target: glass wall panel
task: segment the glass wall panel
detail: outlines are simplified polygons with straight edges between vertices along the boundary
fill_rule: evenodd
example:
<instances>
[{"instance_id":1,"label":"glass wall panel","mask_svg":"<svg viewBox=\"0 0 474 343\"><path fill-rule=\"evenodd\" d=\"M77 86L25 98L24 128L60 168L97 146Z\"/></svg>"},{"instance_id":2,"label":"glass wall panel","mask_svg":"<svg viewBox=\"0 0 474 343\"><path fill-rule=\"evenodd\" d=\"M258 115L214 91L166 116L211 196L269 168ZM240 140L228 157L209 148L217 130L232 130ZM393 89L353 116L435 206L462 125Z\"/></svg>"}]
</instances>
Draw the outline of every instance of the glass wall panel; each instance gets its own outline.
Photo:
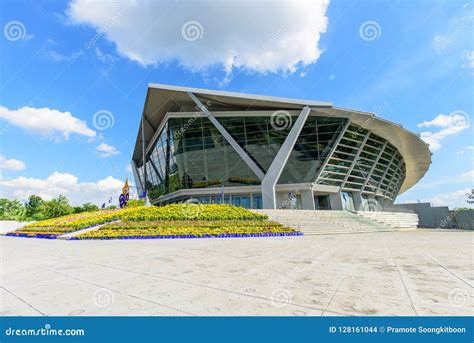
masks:
<instances>
[{"instance_id":1,"label":"glass wall panel","mask_svg":"<svg viewBox=\"0 0 474 343\"><path fill-rule=\"evenodd\" d=\"M252 197L253 205L252 207L257 209L261 209L263 206L262 200L262 196L260 195L253 195Z\"/></svg>"},{"instance_id":2,"label":"glass wall panel","mask_svg":"<svg viewBox=\"0 0 474 343\"><path fill-rule=\"evenodd\" d=\"M219 121L238 143L261 169L265 174L273 160L291 129L296 117L292 117L292 119L289 123L288 127L277 127L272 126L273 119L269 116L265 117L250 117L217 117Z\"/></svg>"},{"instance_id":3,"label":"glass wall panel","mask_svg":"<svg viewBox=\"0 0 474 343\"><path fill-rule=\"evenodd\" d=\"M314 182L317 174L323 162L329 154L343 127L345 122L344 118L323 117L317 116L309 116L299 136L284 168L278 182L280 184Z\"/></svg>"},{"instance_id":4,"label":"glass wall panel","mask_svg":"<svg viewBox=\"0 0 474 343\"><path fill-rule=\"evenodd\" d=\"M155 199L163 195L182 189L248 185L255 185L260 184L260 180L227 142L207 118L171 118L161 131L151 151L147 156L147 161L146 165L147 175L146 185L150 199ZM140 174L144 174L141 169Z\"/></svg>"},{"instance_id":5,"label":"glass wall panel","mask_svg":"<svg viewBox=\"0 0 474 343\"><path fill-rule=\"evenodd\" d=\"M405 164L403 158L396 148L382 138L356 125L351 124L339 143L324 170L319 176L318 183L327 185L342 186L344 190L360 190L374 194L382 194L392 199L396 197L405 177Z\"/></svg>"}]
</instances>

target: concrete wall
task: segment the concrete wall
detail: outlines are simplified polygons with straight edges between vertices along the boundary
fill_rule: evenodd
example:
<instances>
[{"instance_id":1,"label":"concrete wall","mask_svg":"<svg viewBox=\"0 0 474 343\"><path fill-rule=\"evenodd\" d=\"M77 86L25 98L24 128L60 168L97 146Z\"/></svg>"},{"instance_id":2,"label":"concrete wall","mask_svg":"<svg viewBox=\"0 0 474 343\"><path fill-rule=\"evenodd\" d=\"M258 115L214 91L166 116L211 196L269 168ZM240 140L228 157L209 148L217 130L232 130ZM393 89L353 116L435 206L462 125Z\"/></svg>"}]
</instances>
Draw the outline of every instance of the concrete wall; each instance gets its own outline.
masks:
<instances>
[{"instance_id":1,"label":"concrete wall","mask_svg":"<svg viewBox=\"0 0 474 343\"><path fill-rule=\"evenodd\" d=\"M432 210L435 223L436 227L447 228L453 228L455 227L455 223L452 219L451 221L450 211L448 207L446 206L441 206L437 207L432 207Z\"/></svg>"},{"instance_id":2,"label":"concrete wall","mask_svg":"<svg viewBox=\"0 0 474 343\"><path fill-rule=\"evenodd\" d=\"M459 229L470 230L474 230L474 209L469 209L471 210L459 211L461 212L452 211L450 212L454 212L454 219Z\"/></svg>"},{"instance_id":3,"label":"concrete wall","mask_svg":"<svg viewBox=\"0 0 474 343\"><path fill-rule=\"evenodd\" d=\"M15 230L21 227L30 223L32 222L9 221L5 220L0 220L0 234L4 234L11 231Z\"/></svg>"},{"instance_id":4,"label":"concrete wall","mask_svg":"<svg viewBox=\"0 0 474 343\"><path fill-rule=\"evenodd\" d=\"M430 203L413 203L411 204L397 204L393 206L394 208L411 209L418 214L419 220L419 227L430 228L444 228L449 229L454 228L474 230L474 210L461 211L459 212L455 210L451 211L447 206L442 206L432 207Z\"/></svg>"}]
</instances>

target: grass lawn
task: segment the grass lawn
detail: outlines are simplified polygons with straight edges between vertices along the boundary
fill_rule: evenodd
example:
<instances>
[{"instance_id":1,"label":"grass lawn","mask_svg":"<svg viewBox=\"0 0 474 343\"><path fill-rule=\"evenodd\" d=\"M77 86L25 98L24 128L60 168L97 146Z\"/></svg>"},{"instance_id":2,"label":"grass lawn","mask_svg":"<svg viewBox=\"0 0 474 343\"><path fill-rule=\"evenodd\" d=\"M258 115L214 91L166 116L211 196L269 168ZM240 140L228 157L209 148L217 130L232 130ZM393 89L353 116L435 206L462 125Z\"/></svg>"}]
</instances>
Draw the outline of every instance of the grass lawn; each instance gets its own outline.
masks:
<instances>
[{"instance_id":1,"label":"grass lawn","mask_svg":"<svg viewBox=\"0 0 474 343\"><path fill-rule=\"evenodd\" d=\"M104 210L61 217L29 224L6 235L13 236L44 238L55 238L60 235L103 224L100 228L82 233L71 239L97 239L170 238L228 237L301 235L301 233L294 229L285 227L278 223L268 220L267 216L255 213L243 208L227 205L210 204L206 205L186 204L173 204L164 207L144 206L115 210Z\"/></svg>"}]
</instances>

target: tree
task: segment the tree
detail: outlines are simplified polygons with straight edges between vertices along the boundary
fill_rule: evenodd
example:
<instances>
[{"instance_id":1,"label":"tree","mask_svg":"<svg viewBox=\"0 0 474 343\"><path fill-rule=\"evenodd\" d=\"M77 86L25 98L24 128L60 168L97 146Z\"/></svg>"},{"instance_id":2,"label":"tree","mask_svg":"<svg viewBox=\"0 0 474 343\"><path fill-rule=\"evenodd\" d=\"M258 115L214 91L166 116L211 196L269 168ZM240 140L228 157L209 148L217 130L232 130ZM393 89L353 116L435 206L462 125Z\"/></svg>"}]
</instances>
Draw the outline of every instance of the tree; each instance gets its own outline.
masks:
<instances>
[{"instance_id":1,"label":"tree","mask_svg":"<svg viewBox=\"0 0 474 343\"><path fill-rule=\"evenodd\" d=\"M49 201L44 202L43 207L43 212L46 219L58 217L70 214L74 212L73 208L69 204L69 202L67 198L61 195L57 199L53 199Z\"/></svg>"},{"instance_id":2,"label":"tree","mask_svg":"<svg viewBox=\"0 0 474 343\"><path fill-rule=\"evenodd\" d=\"M40 196L34 195L30 195L28 202L25 206L26 208L26 216L30 218L37 219L42 219L44 216L41 212L44 202L42 198Z\"/></svg>"},{"instance_id":3,"label":"tree","mask_svg":"<svg viewBox=\"0 0 474 343\"><path fill-rule=\"evenodd\" d=\"M133 207L144 206L144 200L139 200L131 199L127 202L127 206L128 208Z\"/></svg>"},{"instance_id":4,"label":"tree","mask_svg":"<svg viewBox=\"0 0 474 343\"><path fill-rule=\"evenodd\" d=\"M73 208L74 212L74 213L89 212L100 210L99 209L97 205L90 203L86 203L81 206L76 206Z\"/></svg>"},{"instance_id":5,"label":"tree","mask_svg":"<svg viewBox=\"0 0 474 343\"><path fill-rule=\"evenodd\" d=\"M0 218L6 220L24 220L25 218L26 211L24 206L20 201L16 200L11 201L7 199L1 198L0 201Z\"/></svg>"}]
</instances>

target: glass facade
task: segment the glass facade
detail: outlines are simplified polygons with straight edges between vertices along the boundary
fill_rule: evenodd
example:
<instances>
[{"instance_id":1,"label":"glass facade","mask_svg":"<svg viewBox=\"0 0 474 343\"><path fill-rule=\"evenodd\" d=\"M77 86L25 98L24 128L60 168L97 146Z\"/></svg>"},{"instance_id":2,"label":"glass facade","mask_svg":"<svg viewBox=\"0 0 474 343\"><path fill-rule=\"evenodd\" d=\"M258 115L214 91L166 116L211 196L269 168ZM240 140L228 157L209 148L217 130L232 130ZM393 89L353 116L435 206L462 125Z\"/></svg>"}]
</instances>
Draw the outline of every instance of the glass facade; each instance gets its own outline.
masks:
<instances>
[{"instance_id":1,"label":"glass facade","mask_svg":"<svg viewBox=\"0 0 474 343\"><path fill-rule=\"evenodd\" d=\"M298 138L280 177L278 183L282 184L297 183L307 183L314 182L322 164L331 150L346 122L346 118L320 117L309 117L306 122Z\"/></svg>"},{"instance_id":2,"label":"glass facade","mask_svg":"<svg viewBox=\"0 0 474 343\"><path fill-rule=\"evenodd\" d=\"M280 184L314 182L322 162L330 151L344 125L346 119L329 117L309 116L296 142L278 182ZM243 148L262 170L265 174L290 131L297 117L292 117L284 128L273 128L271 117L227 117L218 119L225 128L233 137L239 145Z\"/></svg>"},{"instance_id":3,"label":"glass facade","mask_svg":"<svg viewBox=\"0 0 474 343\"><path fill-rule=\"evenodd\" d=\"M338 186L344 191L360 191L367 193L383 195L394 199L398 193L405 176L405 164L398 150L385 140L359 126L351 124L341 138L333 153L329 156L348 119L335 117L310 116L305 123L279 179L278 184L309 183L316 181L320 184ZM149 199L153 201L164 195L183 189L214 188L223 188L226 196L198 196L200 203L228 203L244 207L262 208L261 195L246 194L242 195L227 194L224 187L260 185L259 179L206 117L190 117L188 118L172 118L164 125L146 158L146 186ZM241 116L237 117L216 117L265 174L291 129L296 117L285 128L273 127L271 116ZM139 170L139 175L143 181L143 166ZM322 171L321 166L329 158Z\"/></svg>"},{"instance_id":4,"label":"glass facade","mask_svg":"<svg viewBox=\"0 0 474 343\"><path fill-rule=\"evenodd\" d=\"M188 202L186 203L213 204L230 204L242 207L249 208L262 209L262 196L259 194L232 194L234 195L214 196L199 196L193 197L187 196L183 196L175 198L167 202L163 202L163 205L170 203L181 203Z\"/></svg>"},{"instance_id":5,"label":"glass facade","mask_svg":"<svg viewBox=\"0 0 474 343\"><path fill-rule=\"evenodd\" d=\"M149 198L153 200L163 195L182 189L201 188L260 184L260 180L250 169L207 118L170 118L163 128L154 144L153 148L147 156L146 168L147 174L146 186ZM140 175L143 180L143 171L141 167Z\"/></svg>"},{"instance_id":6,"label":"glass facade","mask_svg":"<svg viewBox=\"0 0 474 343\"><path fill-rule=\"evenodd\" d=\"M272 118L269 116L265 117L217 117L219 121L229 133L261 169L265 174L291 129L297 117L293 117L288 122L288 127L278 128L278 130L272 127Z\"/></svg>"},{"instance_id":7,"label":"glass facade","mask_svg":"<svg viewBox=\"0 0 474 343\"><path fill-rule=\"evenodd\" d=\"M341 186L343 190L358 191L375 194L381 194L392 199L396 197L405 177L406 170L404 161L398 150L385 140L357 125L351 124L347 129L318 179L317 183L326 185Z\"/></svg>"}]
</instances>

